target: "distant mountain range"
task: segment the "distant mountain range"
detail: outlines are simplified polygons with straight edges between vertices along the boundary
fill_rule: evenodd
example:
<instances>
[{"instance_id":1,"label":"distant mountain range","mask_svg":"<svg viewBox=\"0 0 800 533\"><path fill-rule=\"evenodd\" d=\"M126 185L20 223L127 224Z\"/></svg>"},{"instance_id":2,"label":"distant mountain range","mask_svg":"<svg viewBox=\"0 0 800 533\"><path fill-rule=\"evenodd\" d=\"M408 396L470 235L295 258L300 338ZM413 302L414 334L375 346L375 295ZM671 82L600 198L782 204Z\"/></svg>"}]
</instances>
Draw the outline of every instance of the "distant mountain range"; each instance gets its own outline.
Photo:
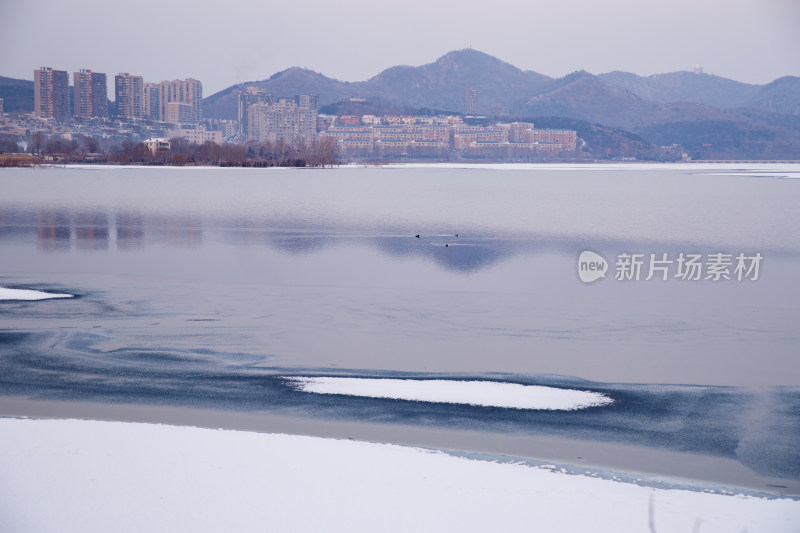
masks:
<instances>
[{"instance_id":1,"label":"distant mountain range","mask_svg":"<svg viewBox=\"0 0 800 533\"><path fill-rule=\"evenodd\" d=\"M364 110L375 113L419 110L461 112L466 86L479 90L479 112L490 116L495 106L506 110L510 119L529 119L539 124L576 129L586 141L589 127L597 134L599 124L606 130L602 136L606 143L611 138L608 129L628 131L617 144L631 142L638 145L633 150L643 150L642 145L683 145L694 158L800 159L800 77L786 76L766 85L753 85L703 73L679 72L644 77L622 72L594 75L582 70L557 79L531 71L525 71L472 48L448 53L433 63L417 67L401 66L392 67L364 82L342 82L307 69L291 68L276 74L266 80L237 84L206 98L203 106L207 117L236 118L238 110L238 95L245 86L255 85L277 96L292 96L305 93L318 94L321 105L332 111ZM360 106L348 102L352 98L364 98L368 103Z\"/></svg>"},{"instance_id":2,"label":"distant mountain range","mask_svg":"<svg viewBox=\"0 0 800 533\"><path fill-rule=\"evenodd\" d=\"M472 48L448 53L433 63L418 67L394 66L363 82L342 82L307 69L291 68L276 74L266 80L237 84L206 98L204 110L207 116L218 118L236 118L238 93L244 86L255 85L277 96L293 96L304 92L318 94L321 105L334 103L347 98L357 97L415 108L424 108L455 112L462 111L465 86L478 89L481 113L489 114L494 104L507 108L512 115L541 114L542 109L550 110L551 102L584 94L617 101L635 96L641 101L659 103L688 102L719 108L745 107L784 114L800 115L800 77L783 77L765 86L747 84L711 75L679 72L641 77L634 74L619 72L596 75L581 71L556 79L531 71L525 71ZM560 113L569 112L572 118L589 118L583 110L574 109L574 104L557 108Z\"/></svg>"},{"instance_id":3,"label":"distant mountain range","mask_svg":"<svg viewBox=\"0 0 800 533\"><path fill-rule=\"evenodd\" d=\"M291 68L275 74L268 79L237 84L204 99L204 115L210 118L237 119L239 93L247 86L257 86L277 97L301 94L317 94L321 105L331 110L347 109L352 97L367 100L365 107L375 113L421 110L432 112L461 112L466 88L471 86L479 92L479 112L488 115L500 107L510 119L527 119L554 127L565 127L569 124L616 129L632 133L627 138L656 145L682 144L696 158L800 159L800 77L786 76L766 85L753 85L703 73L678 72L643 77L621 71L595 75L580 70L561 78L553 78L531 71L525 71L477 50L467 49L448 53L433 63L417 67L394 66L363 82L342 82L307 69ZM0 98L5 95L7 78L0 78ZM7 99L6 110L14 110Z\"/></svg>"}]
</instances>

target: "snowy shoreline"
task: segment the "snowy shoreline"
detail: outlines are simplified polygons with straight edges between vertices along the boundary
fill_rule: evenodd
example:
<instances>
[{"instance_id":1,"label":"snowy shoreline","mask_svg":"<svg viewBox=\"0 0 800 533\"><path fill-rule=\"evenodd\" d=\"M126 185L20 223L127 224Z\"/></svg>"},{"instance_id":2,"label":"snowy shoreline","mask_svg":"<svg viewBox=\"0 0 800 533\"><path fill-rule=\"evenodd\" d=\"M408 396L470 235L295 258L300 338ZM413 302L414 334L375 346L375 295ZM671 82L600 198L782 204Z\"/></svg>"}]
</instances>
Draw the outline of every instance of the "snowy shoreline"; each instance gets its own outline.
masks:
<instances>
[{"instance_id":1,"label":"snowy shoreline","mask_svg":"<svg viewBox=\"0 0 800 533\"><path fill-rule=\"evenodd\" d=\"M301 531L438 530L483 531L494 529L529 530L532 525L548 531L645 531L651 515L658 531L727 531L772 532L795 531L800 520L800 501L656 489L588 477L565 475L550 468L471 460L419 448L343 440L132 423L61 420L33 420L0 418L4 452L0 456L0 498L8 512L0 513L0 529L10 533L26 531L114 531L169 530Z\"/></svg>"},{"instance_id":2,"label":"snowy shoreline","mask_svg":"<svg viewBox=\"0 0 800 533\"><path fill-rule=\"evenodd\" d=\"M247 412L160 405L39 400L10 396L0 396L0 418L66 419L153 424L274 434L278 433L313 437L377 442L444 451L453 455L503 461L515 461L533 465L554 464L581 475L589 472L608 478L635 480L644 485L659 487L685 488L689 490L727 490L771 497L800 497L800 481L765 476L756 473L732 459L618 443L576 439L561 436L487 432L464 429L425 427L305 417L299 414L256 411Z\"/></svg>"}]
</instances>

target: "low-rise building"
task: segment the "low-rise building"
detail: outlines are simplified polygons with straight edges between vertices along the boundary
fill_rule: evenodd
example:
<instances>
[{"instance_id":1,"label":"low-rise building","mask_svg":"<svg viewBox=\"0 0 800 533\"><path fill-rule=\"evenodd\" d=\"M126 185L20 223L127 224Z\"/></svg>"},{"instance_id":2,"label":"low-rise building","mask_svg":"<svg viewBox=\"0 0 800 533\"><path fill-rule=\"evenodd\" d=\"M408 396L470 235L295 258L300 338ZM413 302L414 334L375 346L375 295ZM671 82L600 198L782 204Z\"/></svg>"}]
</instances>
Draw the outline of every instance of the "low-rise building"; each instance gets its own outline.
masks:
<instances>
[{"instance_id":1,"label":"low-rise building","mask_svg":"<svg viewBox=\"0 0 800 533\"><path fill-rule=\"evenodd\" d=\"M166 103L166 116L165 121L172 124L190 124L194 123L193 116L193 108L191 104L184 102L175 101Z\"/></svg>"},{"instance_id":2,"label":"low-rise building","mask_svg":"<svg viewBox=\"0 0 800 533\"><path fill-rule=\"evenodd\" d=\"M213 142L221 146L223 142L223 134L221 131L207 130L205 126L198 126L191 128L177 128L170 131L170 137L175 137L184 139L190 143L197 144L203 144L206 142Z\"/></svg>"},{"instance_id":3,"label":"low-rise building","mask_svg":"<svg viewBox=\"0 0 800 533\"><path fill-rule=\"evenodd\" d=\"M143 144L150 150L151 154L156 155L156 154L169 152L170 148L170 144L169 140L162 138L150 138L143 141Z\"/></svg>"},{"instance_id":4,"label":"low-rise building","mask_svg":"<svg viewBox=\"0 0 800 533\"><path fill-rule=\"evenodd\" d=\"M553 129L534 130L533 131L533 143L538 145L544 149L562 151L572 151L576 150L577 142L577 132L573 130Z\"/></svg>"},{"instance_id":5,"label":"low-rise building","mask_svg":"<svg viewBox=\"0 0 800 533\"><path fill-rule=\"evenodd\" d=\"M357 116L349 115L341 115L335 119L334 124L337 126L357 126L362 124L362 118Z\"/></svg>"},{"instance_id":6,"label":"low-rise building","mask_svg":"<svg viewBox=\"0 0 800 533\"><path fill-rule=\"evenodd\" d=\"M372 114L359 117L344 115L335 119L334 125L321 132L320 138L331 138L343 153L374 153L381 156L394 155L432 155L439 156L451 150L472 156L503 157L528 157L538 151L549 152L575 151L577 138L574 130L536 130L533 123L527 122L502 123L487 125L475 120L470 124L464 123L460 117L417 117L389 115L380 120Z\"/></svg>"}]
</instances>

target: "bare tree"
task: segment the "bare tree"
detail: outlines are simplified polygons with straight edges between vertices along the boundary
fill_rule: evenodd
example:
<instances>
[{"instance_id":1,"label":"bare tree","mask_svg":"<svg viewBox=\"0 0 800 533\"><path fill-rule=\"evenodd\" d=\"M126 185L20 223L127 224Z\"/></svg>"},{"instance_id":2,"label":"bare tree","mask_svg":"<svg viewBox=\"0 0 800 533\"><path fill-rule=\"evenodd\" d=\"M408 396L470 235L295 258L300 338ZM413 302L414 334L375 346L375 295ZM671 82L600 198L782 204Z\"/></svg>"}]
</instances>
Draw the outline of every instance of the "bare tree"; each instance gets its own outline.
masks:
<instances>
[{"instance_id":1,"label":"bare tree","mask_svg":"<svg viewBox=\"0 0 800 533\"><path fill-rule=\"evenodd\" d=\"M31 142L31 150L32 154L37 156L41 155L42 148L45 144L46 140L46 136L42 132L37 130L30 135Z\"/></svg>"}]
</instances>

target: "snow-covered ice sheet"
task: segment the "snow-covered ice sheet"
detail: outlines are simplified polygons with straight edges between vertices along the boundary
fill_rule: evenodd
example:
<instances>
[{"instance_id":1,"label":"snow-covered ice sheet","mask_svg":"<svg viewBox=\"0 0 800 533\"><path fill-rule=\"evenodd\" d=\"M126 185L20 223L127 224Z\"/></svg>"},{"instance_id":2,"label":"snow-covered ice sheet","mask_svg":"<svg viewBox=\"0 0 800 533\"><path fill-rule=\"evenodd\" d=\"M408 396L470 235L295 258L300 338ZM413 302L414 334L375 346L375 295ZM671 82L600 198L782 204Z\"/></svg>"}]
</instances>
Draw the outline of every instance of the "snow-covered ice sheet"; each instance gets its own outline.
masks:
<instances>
[{"instance_id":1,"label":"snow-covered ice sheet","mask_svg":"<svg viewBox=\"0 0 800 533\"><path fill-rule=\"evenodd\" d=\"M800 502L788 499L774 500L679 490L662 490L514 464L471 460L415 448L341 440L142 424L62 420L0 419L0 531L7 533L67 532L216 531L450 531L647 532L651 513L657 532L791 532L800 529Z\"/></svg>"},{"instance_id":2,"label":"snow-covered ice sheet","mask_svg":"<svg viewBox=\"0 0 800 533\"><path fill-rule=\"evenodd\" d=\"M25 300L30 301L57 298L70 298L74 296L70 294L54 293L49 293L41 291L24 289L17 289L0 287L0 301L5 300Z\"/></svg>"},{"instance_id":3,"label":"snow-covered ice sheet","mask_svg":"<svg viewBox=\"0 0 800 533\"><path fill-rule=\"evenodd\" d=\"M290 382L295 383L300 390L311 393L348 395L377 398L386 398L428 402L437 402L523 409L558 410L573 410L612 404L613 400L604 394L593 392L542 386L486 381L386 379L335 377L286 377Z\"/></svg>"}]
</instances>

